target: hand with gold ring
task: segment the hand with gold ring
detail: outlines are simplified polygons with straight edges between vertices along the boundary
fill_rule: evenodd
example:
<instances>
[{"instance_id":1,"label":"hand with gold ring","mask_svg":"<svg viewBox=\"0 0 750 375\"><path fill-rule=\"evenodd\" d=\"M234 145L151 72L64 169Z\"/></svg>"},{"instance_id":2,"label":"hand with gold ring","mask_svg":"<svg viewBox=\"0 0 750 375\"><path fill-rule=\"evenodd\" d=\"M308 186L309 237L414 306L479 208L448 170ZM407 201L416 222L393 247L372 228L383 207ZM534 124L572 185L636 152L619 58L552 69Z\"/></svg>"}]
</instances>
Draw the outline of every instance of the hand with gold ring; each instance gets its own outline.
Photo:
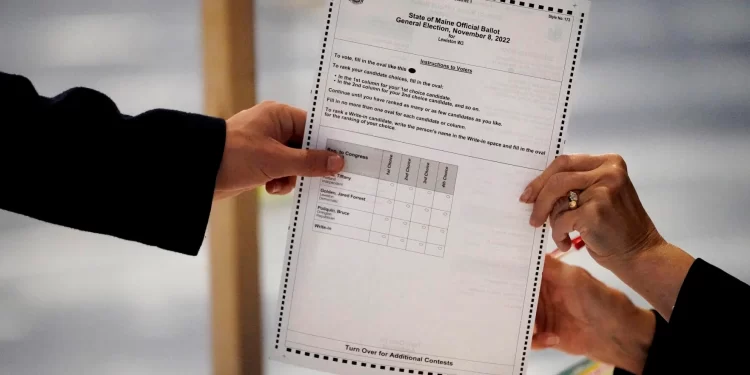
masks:
<instances>
[{"instance_id":1,"label":"hand with gold ring","mask_svg":"<svg viewBox=\"0 0 750 375\"><path fill-rule=\"evenodd\" d=\"M600 263L605 262L609 259L627 257L664 242L642 205L634 187L629 178L625 161L618 155L563 155L554 160L546 170L529 184L520 200L534 205L529 224L535 227L541 227L549 218L552 238L561 250L566 251L572 246L569 233L575 231L579 232L593 258Z\"/></svg>"},{"instance_id":2,"label":"hand with gold ring","mask_svg":"<svg viewBox=\"0 0 750 375\"><path fill-rule=\"evenodd\" d=\"M572 209L576 209L578 206L578 199L579 201L578 193L571 190L568 194L568 208L572 210Z\"/></svg>"}]
</instances>

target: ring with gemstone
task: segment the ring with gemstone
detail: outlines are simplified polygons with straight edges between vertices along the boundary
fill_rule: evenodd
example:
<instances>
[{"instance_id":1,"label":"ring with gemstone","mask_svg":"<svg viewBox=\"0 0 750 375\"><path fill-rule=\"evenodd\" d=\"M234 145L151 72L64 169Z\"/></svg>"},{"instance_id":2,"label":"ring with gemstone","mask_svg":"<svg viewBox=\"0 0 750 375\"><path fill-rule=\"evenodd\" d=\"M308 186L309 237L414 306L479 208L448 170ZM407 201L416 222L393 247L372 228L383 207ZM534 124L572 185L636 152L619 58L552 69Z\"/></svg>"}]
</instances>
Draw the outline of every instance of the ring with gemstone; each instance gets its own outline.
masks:
<instances>
[{"instance_id":1,"label":"ring with gemstone","mask_svg":"<svg viewBox=\"0 0 750 375\"><path fill-rule=\"evenodd\" d=\"M568 205L570 210L575 209L578 207L578 203L579 197L577 193L571 190L568 194Z\"/></svg>"}]
</instances>

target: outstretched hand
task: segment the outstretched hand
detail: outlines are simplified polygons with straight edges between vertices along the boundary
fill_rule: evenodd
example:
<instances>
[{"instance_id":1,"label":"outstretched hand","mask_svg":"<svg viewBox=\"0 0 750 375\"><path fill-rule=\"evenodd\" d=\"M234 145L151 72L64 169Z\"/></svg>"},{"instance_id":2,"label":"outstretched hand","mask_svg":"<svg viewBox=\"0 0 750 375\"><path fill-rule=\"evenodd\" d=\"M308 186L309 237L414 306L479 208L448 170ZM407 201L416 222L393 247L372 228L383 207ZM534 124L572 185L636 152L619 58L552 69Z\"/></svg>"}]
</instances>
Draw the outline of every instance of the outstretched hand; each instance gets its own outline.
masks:
<instances>
[{"instance_id":1,"label":"outstretched hand","mask_svg":"<svg viewBox=\"0 0 750 375\"><path fill-rule=\"evenodd\" d=\"M227 133L224 153L217 178L214 199L228 198L264 185L270 194L287 194L294 188L297 176L322 177L336 174L343 168L344 162L342 157L333 152L301 148L305 138L306 111L291 106L274 102L263 102L239 113L227 120Z\"/></svg>"}]
</instances>

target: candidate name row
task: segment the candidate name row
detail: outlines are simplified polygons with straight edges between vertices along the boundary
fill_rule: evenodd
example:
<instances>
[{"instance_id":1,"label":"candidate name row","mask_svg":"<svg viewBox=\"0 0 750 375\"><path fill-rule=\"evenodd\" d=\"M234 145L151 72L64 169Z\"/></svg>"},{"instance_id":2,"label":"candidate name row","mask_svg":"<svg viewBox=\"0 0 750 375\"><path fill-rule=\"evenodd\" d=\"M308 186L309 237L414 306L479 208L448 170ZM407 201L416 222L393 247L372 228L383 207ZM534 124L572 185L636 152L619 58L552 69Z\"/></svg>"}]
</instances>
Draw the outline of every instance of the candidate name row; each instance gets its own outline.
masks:
<instances>
[{"instance_id":1,"label":"candidate name row","mask_svg":"<svg viewBox=\"0 0 750 375\"><path fill-rule=\"evenodd\" d=\"M342 172L352 173L377 179L447 194L454 194L458 168L457 166L416 157L340 141L328 138L326 145L327 150L338 153L345 158L345 166Z\"/></svg>"}]
</instances>

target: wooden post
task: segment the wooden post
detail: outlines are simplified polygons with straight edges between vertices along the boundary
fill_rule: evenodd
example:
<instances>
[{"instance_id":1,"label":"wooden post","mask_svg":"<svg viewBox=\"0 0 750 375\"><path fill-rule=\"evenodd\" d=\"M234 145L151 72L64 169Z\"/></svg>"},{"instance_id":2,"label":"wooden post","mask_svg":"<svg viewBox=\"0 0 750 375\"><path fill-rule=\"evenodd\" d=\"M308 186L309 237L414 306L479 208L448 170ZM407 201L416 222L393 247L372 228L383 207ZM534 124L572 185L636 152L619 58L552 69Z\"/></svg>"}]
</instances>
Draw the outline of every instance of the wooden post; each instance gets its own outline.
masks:
<instances>
[{"instance_id":1,"label":"wooden post","mask_svg":"<svg viewBox=\"0 0 750 375\"><path fill-rule=\"evenodd\" d=\"M211 275L213 372L217 375L245 375L262 373L262 341L257 230L257 193L248 193L236 198L214 203L210 227L210 269ZM234 114L255 104L254 49L254 34L253 0L203 0L203 23L205 106L206 113L217 117L228 118Z\"/></svg>"}]
</instances>

